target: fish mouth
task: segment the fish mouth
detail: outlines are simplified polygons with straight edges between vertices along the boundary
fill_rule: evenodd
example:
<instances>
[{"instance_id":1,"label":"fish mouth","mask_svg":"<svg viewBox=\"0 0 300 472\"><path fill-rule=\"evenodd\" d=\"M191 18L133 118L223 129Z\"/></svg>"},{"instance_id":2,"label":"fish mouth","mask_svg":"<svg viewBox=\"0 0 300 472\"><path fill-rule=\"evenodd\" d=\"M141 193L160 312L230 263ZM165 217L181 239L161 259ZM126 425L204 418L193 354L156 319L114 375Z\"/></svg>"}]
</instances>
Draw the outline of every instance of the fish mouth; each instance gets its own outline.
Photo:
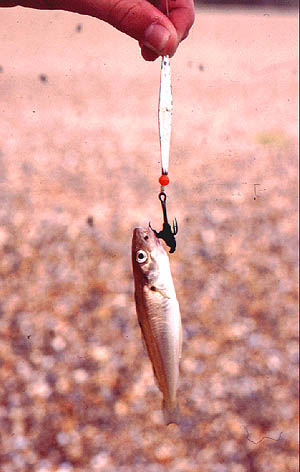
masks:
<instances>
[{"instance_id":1,"label":"fish mouth","mask_svg":"<svg viewBox=\"0 0 300 472\"><path fill-rule=\"evenodd\" d=\"M154 244L160 246L161 246L161 243L155 232L151 227L150 222L148 226L149 227L138 227L134 229L133 234L133 243L142 243L148 245Z\"/></svg>"},{"instance_id":2,"label":"fish mouth","mask_svg":"<svg viewBox=\"0 0 300 472\"><path fill-rule=\"evenodd\" d=\"M133 239L144 241L150 243L150 241L157 242L161 243L160 242L154 231L151 227L150 222L148 227L143 227L139 226L133 230Z\"/></svg>"}]
</instances>

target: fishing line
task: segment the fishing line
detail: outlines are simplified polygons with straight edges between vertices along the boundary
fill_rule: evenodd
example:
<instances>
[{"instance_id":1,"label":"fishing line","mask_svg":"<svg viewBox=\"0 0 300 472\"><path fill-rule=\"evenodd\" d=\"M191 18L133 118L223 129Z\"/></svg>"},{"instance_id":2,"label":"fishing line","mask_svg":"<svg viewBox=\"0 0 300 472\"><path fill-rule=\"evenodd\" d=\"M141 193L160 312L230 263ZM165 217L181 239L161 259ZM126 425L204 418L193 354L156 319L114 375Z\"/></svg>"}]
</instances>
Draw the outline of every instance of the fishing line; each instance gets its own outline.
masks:
<instances>
[{"instance_id":1,"label":"fishing line","mask_svg":"<svg viewBox=\"0 0 300 472\"><path fill-rule=\"evenodd\" d=\"M169 9L168 0L166 0L166 16L169 17Z\"/></svg>"}]
</instances>

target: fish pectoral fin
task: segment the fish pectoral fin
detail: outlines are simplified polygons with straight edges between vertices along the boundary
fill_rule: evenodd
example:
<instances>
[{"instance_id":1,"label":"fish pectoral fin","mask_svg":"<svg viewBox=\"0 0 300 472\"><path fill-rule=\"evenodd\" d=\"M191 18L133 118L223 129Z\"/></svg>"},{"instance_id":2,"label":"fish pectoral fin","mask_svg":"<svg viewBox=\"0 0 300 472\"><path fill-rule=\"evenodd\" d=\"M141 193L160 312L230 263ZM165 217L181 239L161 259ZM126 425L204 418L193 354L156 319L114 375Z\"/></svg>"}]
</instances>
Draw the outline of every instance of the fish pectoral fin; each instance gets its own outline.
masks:
<instances>
[{"instance_id":1,"label":"fish pectoral fin","mask_svg":"<svg viewBox=\"0 0 300 472\"><path fill-rule=\"evenodd\" d=\"M158 293L165 298L170 299L170 298L166 293L165 294L163 290L153 285L150 288L150 290Z\"/></svg>"}]
</instances>

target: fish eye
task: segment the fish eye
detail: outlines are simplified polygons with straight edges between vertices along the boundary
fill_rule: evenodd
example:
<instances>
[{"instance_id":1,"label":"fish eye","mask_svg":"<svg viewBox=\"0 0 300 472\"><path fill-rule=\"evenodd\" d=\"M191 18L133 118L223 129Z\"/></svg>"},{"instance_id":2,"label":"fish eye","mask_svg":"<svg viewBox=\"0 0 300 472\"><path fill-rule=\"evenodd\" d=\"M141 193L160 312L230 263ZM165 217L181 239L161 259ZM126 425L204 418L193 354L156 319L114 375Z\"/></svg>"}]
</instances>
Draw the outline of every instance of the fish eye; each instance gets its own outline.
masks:
<instances>
[{"instance_id":1,"label":"fish eye","mask_svg":"<svg viewBox=\"0 0 300 472\"><path fill-rule=\"evenodd\" d=\"M137 250L136 257L136 261L140 263L142 263L146 261L147 259L147 253L145 251L141 250L139 250L138 252Z\"/></svg>"}]
</instances>

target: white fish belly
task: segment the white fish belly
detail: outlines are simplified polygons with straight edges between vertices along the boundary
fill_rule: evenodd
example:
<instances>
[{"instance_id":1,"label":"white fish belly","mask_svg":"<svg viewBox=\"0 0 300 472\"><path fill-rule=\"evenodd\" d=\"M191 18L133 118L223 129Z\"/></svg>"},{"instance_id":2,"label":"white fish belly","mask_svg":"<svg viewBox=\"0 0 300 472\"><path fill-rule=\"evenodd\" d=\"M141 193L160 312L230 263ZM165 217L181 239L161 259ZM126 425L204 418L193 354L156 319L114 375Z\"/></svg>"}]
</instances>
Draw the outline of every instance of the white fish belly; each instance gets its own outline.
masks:
<instances>
[{"instance_id":1,"label":"white fish belly","mask_svg":"<svg viewBox=\"0 0 300 472\"><path fill-rule=\"evenodd\" d=\"M139 315L139 319L148 352L159 387L163 394L166 400L175 401L179 374L179 360L181 353L181 322L179 306L176 298L169 299L163 297L159 294L153 293L150 294L146 291L143 305L145 309L143 314Z\"/></svg>"}]
</instances>

